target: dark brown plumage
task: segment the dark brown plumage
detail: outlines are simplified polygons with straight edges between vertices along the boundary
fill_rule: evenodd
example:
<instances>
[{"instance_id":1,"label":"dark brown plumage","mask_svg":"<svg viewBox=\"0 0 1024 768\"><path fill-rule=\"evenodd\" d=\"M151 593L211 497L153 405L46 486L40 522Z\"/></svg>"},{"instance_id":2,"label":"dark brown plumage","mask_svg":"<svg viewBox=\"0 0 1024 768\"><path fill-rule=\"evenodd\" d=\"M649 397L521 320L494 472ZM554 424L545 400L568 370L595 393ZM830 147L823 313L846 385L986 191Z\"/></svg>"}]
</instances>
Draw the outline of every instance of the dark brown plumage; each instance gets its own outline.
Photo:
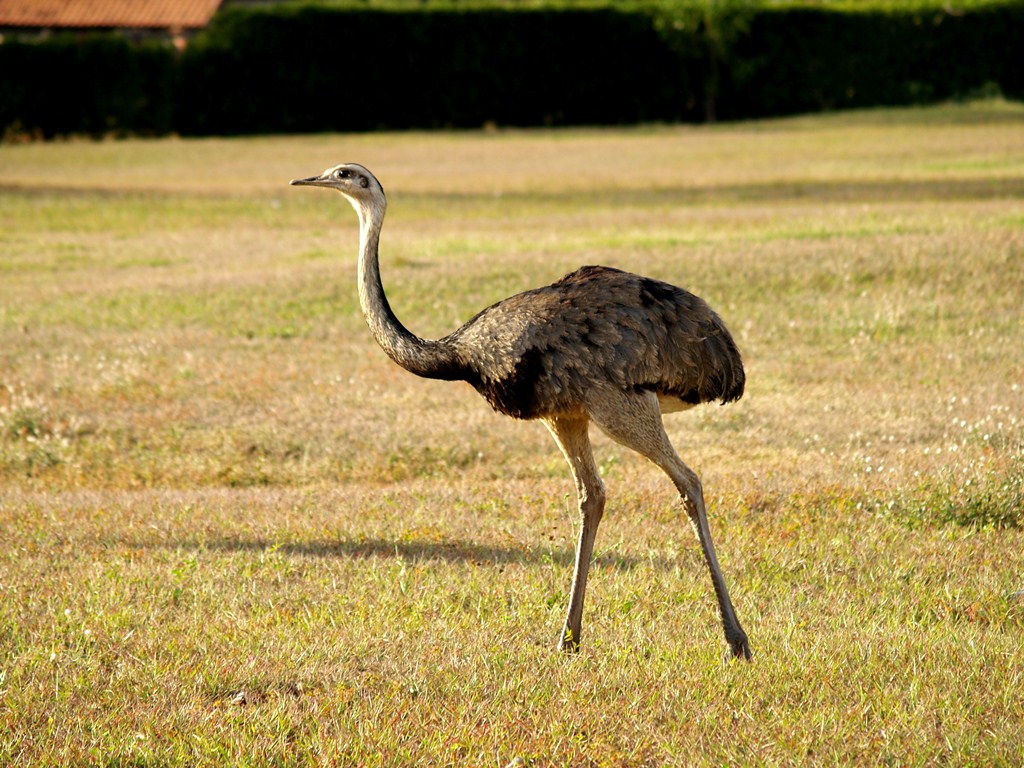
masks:
<instances>
[{"instance_id":1,"label":"dark brown plumage","mask_svg":"<svg viewBox=\"0 0 1024 768\"><path fill-rule=\"evenodd\" d=\"M526 291L491 306L440 342L451 345L463 366L460 377L470 382L495 409L515 418L532 419L575 411L595 381L634 391L648 390L678 399L683 406L716 400L730 402L742 396L745 379L740 355L724 324L702 299L676 286L606 267L586 266L548 286Z\"/></svg>"},{"instance_id":2,"label":"dark brown plumage","mask_svg":"<svg viewBox=\"0 0 1024 768\"><path fill-rule=\"evenodd\" d=\"M750 659L749 644L735 614L712 543L699 479L679 458L665 434L661 414L710 401L731 402L743 395L745 379L740 353L722 321L701 298L673 285L608 267L586 266L550 285L520 293L487 308L451 334L434 342L413 335L397 320L385 296L379 275L378 244L387 202L382 187L369 171L358 164L344 164L291 184L327 187L341 192L352 204L360 218L359 292L362 309L375 339L393 360L415 374L432 378L467 381L498 411L518 419L543 419L571 466L579 499L581 530L568 612L559 645L566 651L579 648L585 587L597 529L604 510L605 491L592 455L587 428L592 420L610 437L652 460L672 478L697 534L711 575L731 656Z\"/></svg>"}]
</instances>

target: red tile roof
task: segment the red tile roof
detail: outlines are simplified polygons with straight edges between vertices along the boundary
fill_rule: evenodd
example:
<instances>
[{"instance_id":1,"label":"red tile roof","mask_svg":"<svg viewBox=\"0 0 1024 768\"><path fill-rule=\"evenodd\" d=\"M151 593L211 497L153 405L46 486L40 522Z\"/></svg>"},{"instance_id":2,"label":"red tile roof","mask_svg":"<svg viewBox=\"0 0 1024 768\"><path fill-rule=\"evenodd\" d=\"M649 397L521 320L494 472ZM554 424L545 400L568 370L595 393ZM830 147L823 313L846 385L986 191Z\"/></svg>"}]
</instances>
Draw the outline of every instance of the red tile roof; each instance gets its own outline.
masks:
<instances>
[{"instance_id":1,"label":"red tile roof","mask_svg":"<svg viewBox=\"0 0 1024 768\"><path fill-rule=\"evenodd\" d=\"M0 0L0 27L49 27L154 28L194 29L206 26L223 0Z\"/></svg>"}]
</instances>

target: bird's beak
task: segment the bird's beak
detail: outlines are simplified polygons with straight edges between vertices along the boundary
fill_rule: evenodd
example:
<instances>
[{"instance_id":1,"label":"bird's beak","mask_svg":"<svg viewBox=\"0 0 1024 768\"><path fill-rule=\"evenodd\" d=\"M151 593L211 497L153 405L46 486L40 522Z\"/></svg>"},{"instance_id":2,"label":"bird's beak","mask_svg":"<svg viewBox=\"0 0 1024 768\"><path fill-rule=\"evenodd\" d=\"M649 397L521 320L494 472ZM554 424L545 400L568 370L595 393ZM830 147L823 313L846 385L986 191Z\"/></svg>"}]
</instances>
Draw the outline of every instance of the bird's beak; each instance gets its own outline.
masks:
<instances>
[{"instance_id":1,"label":"bird's beak","mask_svg":"<svg viewBox=\"0 0 1024 768\"><path fill-rule=\"evenodd\" d=\"M317 186L322 185L325 181L322 176L317 176L301 179L295 179L291 180L290 185L302 185Z\"/></svg>"}]
</instances>

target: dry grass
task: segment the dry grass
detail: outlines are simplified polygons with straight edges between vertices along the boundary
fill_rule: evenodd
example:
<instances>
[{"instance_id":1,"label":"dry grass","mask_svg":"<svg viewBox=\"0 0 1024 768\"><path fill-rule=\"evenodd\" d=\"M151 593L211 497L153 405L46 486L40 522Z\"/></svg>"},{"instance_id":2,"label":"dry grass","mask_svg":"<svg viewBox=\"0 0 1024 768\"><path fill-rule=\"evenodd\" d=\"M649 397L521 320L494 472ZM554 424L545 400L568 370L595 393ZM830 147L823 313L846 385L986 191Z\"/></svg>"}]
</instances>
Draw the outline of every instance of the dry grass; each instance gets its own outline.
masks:
<instances>
[{"instance_id":1,"label":"dry grass","mask_svg":"<svg viewBox=\"0 0 1024 768\"><path fill-rule=\"evenodd\" d=\"M862 113L707 128L387 135L0 146L0 527L0 762L6 764L505 765L518 756L531 765L792 764L1018 764L1024 757L1024 684L1020 664L1024 623L1024 416L1024 111L1010 104L988 103L935 109ZM397 314L421 335L440 336L488 303L591 262L614 265L680 283L708 298L732 327L748 362L748 395L735 406L702 408L667 420L680 452L703 476L722 562L756 655L753 665L724 665L709 580L663 476L614 444L595 436L611 497L587 604L585 652L568 660L552 650L568 590L574 532L571 481L545 429L495 416L467 386L419 380L394 367L372 343L354 298L355 216L338 198L286 187L287 180L344 160L362 161L379 175L392 200L384 237L383 275Z\"/></svg>"}]
</instances>

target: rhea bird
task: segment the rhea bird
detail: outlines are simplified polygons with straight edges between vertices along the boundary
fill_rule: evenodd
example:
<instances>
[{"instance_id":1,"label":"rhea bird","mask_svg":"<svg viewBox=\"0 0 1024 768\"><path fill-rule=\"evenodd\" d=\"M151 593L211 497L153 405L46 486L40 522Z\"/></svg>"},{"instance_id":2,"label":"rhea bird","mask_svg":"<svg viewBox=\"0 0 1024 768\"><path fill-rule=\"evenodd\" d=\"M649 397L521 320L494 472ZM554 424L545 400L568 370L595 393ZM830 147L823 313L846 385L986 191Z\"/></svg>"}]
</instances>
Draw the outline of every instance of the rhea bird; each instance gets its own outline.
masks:
<instances>
[{"instance_id":1,"label":"rhea bird","mask_svg":"<svg viewBox=\"0 0 1024 768\"><path fill-rule=\"evenodd\" d=\"M713 544L700 479L678 456L666 433L661 415L711 401L731 402L743 395L745 376L739 349L721 319L700 297L670 284L605 266L585 266L550 285L519 293L488 307L452 333L434 341L412 334L395 316L383 289L379 268L379 243L387 202L381 183L364 166L344 163L311 178L294 179L291 184L338 190L353 205L360 222L358 286L361 309L376 341L394 362L419 377L469 382L496 411L517 419L540 420L547 426L571 468L578 497L580 524L569 604L559 643L560 650L575 651L580 647L584 596L598 527L605 509L606 491L592 452L588 425L593 421L607 436L647 458L663 470L674 483L701 546L716 594L729 657L750 659L749 641L737 618Z\"/></svg>"}]
</instances>

